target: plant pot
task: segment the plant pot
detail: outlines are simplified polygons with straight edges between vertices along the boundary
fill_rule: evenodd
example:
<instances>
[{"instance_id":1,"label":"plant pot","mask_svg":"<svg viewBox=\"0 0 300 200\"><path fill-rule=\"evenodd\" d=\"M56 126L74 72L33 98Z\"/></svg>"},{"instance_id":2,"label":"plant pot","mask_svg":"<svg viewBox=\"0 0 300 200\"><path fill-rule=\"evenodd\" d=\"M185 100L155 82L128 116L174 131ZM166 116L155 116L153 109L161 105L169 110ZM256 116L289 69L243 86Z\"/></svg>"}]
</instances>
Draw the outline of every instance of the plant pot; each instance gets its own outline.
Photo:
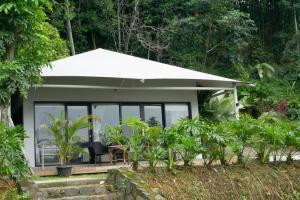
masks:
<instances>
[{"instance_id":1,"label":"plant pot","mask_svg":"<svg viewBox=\"0 0 300 200\"><path fill-rule=\"evenodd\" d=\"M63 177L68 177L72 175L72 166L57 166L57 170L58 176Z\"/></svg>"}]
</instances>

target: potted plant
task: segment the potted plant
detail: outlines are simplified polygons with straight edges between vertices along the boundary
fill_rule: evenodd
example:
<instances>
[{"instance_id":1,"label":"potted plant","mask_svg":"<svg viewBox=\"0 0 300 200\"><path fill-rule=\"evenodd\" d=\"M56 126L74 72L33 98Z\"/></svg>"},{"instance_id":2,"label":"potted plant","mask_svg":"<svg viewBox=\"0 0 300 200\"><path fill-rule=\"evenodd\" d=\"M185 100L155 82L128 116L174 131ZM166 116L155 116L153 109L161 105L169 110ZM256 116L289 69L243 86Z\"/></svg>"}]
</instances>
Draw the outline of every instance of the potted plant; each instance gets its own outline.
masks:
<instances>
[{"instance_id":1,"label":"potted plant","mask_svg":"<svg viewBox=\"0 0 300 200\"><path fill-rule=\"evenodd\" d=\"M72 166L68 165L70 160L75 154L84 151L79 145L80 137L76 133L80 130L85 128L89 128L92 124L87 120L94 117L87 115L85 115L74 120L71 120L67 118L64 112L61 112L61 115L58 117L50 114L50 119L51 117L52 123L46 126L49 131L53 135L55 144L57 147L57 155L59 159L60 166L57 166L57 172L59 176L64 176L66 177L71 175L72 170Z\"/></svg>"}]
</instances>

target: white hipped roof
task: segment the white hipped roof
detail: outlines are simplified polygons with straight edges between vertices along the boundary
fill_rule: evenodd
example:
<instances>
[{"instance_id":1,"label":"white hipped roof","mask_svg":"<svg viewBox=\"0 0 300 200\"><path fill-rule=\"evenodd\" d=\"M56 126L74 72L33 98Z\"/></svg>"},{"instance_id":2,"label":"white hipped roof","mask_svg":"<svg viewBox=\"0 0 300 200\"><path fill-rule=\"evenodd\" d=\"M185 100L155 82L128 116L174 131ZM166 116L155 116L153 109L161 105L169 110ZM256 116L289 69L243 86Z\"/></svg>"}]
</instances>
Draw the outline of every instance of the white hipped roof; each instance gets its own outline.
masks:
<instances>
[{"instance_id":1,"label":"white hipped roof","mask_svg":"<svg viewBox=\"0 0 300 200\"><path fill-rule=\"evenodd\" d=\"M173 79L174 80L184 80L207 81L211 81L231 83L242 83L242 82L235 80L200 72L166 64L132 56L103 49L97 49L91 51L62 59L51 62L52 68L44 68L42 71L42 77L82 77L105 78L130 79L143 80L154 80L158 79L167 80Z\"/></svg>"}]
</instances>

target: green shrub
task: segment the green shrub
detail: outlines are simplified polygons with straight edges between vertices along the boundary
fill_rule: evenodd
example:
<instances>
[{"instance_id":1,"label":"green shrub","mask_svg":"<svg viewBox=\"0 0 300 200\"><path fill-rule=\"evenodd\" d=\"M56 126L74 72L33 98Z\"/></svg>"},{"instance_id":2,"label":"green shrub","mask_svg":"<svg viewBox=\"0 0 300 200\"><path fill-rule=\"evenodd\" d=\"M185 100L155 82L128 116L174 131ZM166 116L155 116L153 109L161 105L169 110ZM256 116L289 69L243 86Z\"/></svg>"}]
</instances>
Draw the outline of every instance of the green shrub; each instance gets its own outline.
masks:
<instances>
[{"instance_id":1,"label":"green shrub","mask_svg":"<svg viewBox=\"0 0 300 200\"><path fill-rule=\"evenodd\" d=\"M250 147L252 146L252 142L251 137L256 133L257 129L257 127L255 123L255 119L248 115L244 115L238 120L227 121L226 125L231 135L233 135L237 139L235 148L233 149L235 154L237 155L237 160L239 164L243 164L245 162L245 158L243 154L245 149L245 148Z\"/></svg>"},{"instance_id":2,"label":"green shrub","mask_svg":"<svg viewBox=\"0 0 300 200\"><path fill-rule=\"evenodd\" d=\"M132 152L132 166L133 170L137 170L138 166L138 163L142 154L142 151L144 147L143 140L143 139L145 136L146 132L148 129L149 128L147 124L138 118L132 117L133 118L128 118L123 121L123 128L129 128L130 130L131 135L130 135L128 143L129 147Z\"/></svg>"},{"instance_id":3,"label":"green shrub","mask_svg":"<svg viewBox=\"0 0 300 200\"><path fill-rule=\"evenodd\" d=\"M278 123L266 121L265 119L259 119L256 121L257 131L253 136L251 139L252 139L253 148L256 150L258 160L262 163L265 163L269 161L269 158L271 153L278 154L282 147L283 149L285 136L279 124ZM276 161L276 157L274 157L275 162Z\"/></svg>"},{"instance_id":4,"label":"green shrub","mask_svg":"<svg viewBox=\"0 0 300 200\"><path fill-rule=\"evenodd\" d=\"M6 127L6 125L2 124L0 124L0 175L2 176L6 176L18 180L23 177L29 174L29 168L25 160L23 153L23 145L24 139L26 136L24 129L20 126L18 126L11 128Z\"/></svg>"},{"instance_id":5,"label":"green shrub","mask_svg":"<svg viewBox=\"0 0 300 200\"><path fill-rule=\"evenodd\" d=\"M128 144L128 140L129 140L128 136L122 133L122 125L118 125L114 127L106 126L105 129L103 136L106 144L109 145L124 145Z\"/></svg>"},{"instance_id":6,"label":"green shrub","mask_svg":"<svg viewBox=\"0 0 300 200\"><path fill-rule=\"evenodd\" d=\"M8 190L2 195L2 199L1 197L0 199L7 200L30 200L31 198L31 197L30 193L25 193L19 194L18 190L15 188L13 188Z\"/></svg>"},{"instance_id":7,"label":"green shrub","mask_svg":"<svg viewBox=\"0 0 300 200\"><path fill-rule=\"evenodd\" d=\"M200 137L201 131L200 126L201 128L201 118L197 117L193 119L184 118L177 122L174 126L174 131L176 131L177 132L176 137L177 135L177 140L173 140L178 144L175 144L175 145L180 156L183 161L185 166L190 165L197 155L201 153Z\"/></svg>"},{"instance_id":8,"label":"green shrub","mask_svg":"<svg viewBox=\"0 0 300 200\"><path fill-rule=\"evenodd\" d=\"M240 148L240 144L235 136L231 135L226 124L227 123L221 122L223 123L219 123L213 124L214 123L209 123L205 126L206 130L205 134L202 135L202 139L201 139L203 147L204 147L203 156L205 165L206 165L210 166L213 162L219 160L222 165L226 165L231 159L234 155L235 149Z\"/></svg>"},{"instance_id":9,"label":"green shrub","mask_svg":"<svg viewBox=\"0 0 300 200\"><path fill-rule=\"evenodd\" d=\"M174 126L166 129L163 135L163 147L166 149L167 153L167 158L166 162L168 169L169 170L173 173L175 174L176 153L178 148L177 143L178 138L178 134Z\"/></svg>"},{"instance_id":10,"label":"green shrub","mask_svg":"<svg viewBox=\"0 0 300 200\"><path fill-rule=\"evenodd\" d=\"M283 153L287 156L287 160L286 158L287 163L291 163L293 160L293 158L292 158L295 154L296 152L300 150L300 127L299 122L295 122L286 120L283 120L278 123L278 124L281 128L281 132L282 131L285 137L284 138L284 144L282 148Z\"/></svg>"},{"instance_id":11,"label":"green shrub","mask_svg":"<svg viewBox=\"0 0 300 200\"><path fill-rule=\"evenodd\" d=\"M163 129L159 126L152 126L146 131L145 136L143 140L144 146L143 154L144 158L148 161L150 169L155 172L154 168L155 170L156 165L166 157L166 152L164 148L162 148L162 139Z\"/></svg>"},{"instance_id":12,"label":"green shrub","mask_svg":"<svg viewBox=\"0 0 300 200\"><path fill-rule=\"evenodd\" d=\"M74 120L72 120L68 119L63 111L62 111L59 117L50 114L51 121L51 125L42 125L50 132L54 138L54 142L58 149L57 153L59 158L59 161L61 165L66 165L75 154L75 153L79 153L84 151L83 150L78 144L80 140L80 138L77 134L78 131L85 128L88 128L93 125L87 120L90 119L97 119L94 117L89 115L85 115Z\"/></svg>"}]
</instances>

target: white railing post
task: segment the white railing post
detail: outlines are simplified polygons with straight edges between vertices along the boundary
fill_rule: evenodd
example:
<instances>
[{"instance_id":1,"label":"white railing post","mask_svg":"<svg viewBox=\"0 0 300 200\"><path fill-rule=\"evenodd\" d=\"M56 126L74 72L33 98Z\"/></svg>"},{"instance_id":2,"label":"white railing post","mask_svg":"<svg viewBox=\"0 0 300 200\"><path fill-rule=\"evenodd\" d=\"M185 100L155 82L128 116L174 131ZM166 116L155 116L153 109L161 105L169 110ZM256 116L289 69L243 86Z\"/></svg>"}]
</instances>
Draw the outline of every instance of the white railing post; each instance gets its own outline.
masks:
<instances>
[{"instance_id":1,"label":"white railing post","mask_svg":"<svg viewBox=\"0 0 300 200\"><path fill-rule=\"evenodd\" d=\"M45 153L44 144L42 144L42 169L44 169L44 155Z\"/></svg>"},{"instance_id":2,"label":"white railing post","mask_svg":"<svg viewBox=\"0 0 300 200\"><path fill-rule=\"evenodd\" d=\"M234 113L236 118L239 119L239 111L238 107L239 105L237 92L237 88L236 83L233 83L233 88L234 102Z\"/></svg>"}]
</instances>

